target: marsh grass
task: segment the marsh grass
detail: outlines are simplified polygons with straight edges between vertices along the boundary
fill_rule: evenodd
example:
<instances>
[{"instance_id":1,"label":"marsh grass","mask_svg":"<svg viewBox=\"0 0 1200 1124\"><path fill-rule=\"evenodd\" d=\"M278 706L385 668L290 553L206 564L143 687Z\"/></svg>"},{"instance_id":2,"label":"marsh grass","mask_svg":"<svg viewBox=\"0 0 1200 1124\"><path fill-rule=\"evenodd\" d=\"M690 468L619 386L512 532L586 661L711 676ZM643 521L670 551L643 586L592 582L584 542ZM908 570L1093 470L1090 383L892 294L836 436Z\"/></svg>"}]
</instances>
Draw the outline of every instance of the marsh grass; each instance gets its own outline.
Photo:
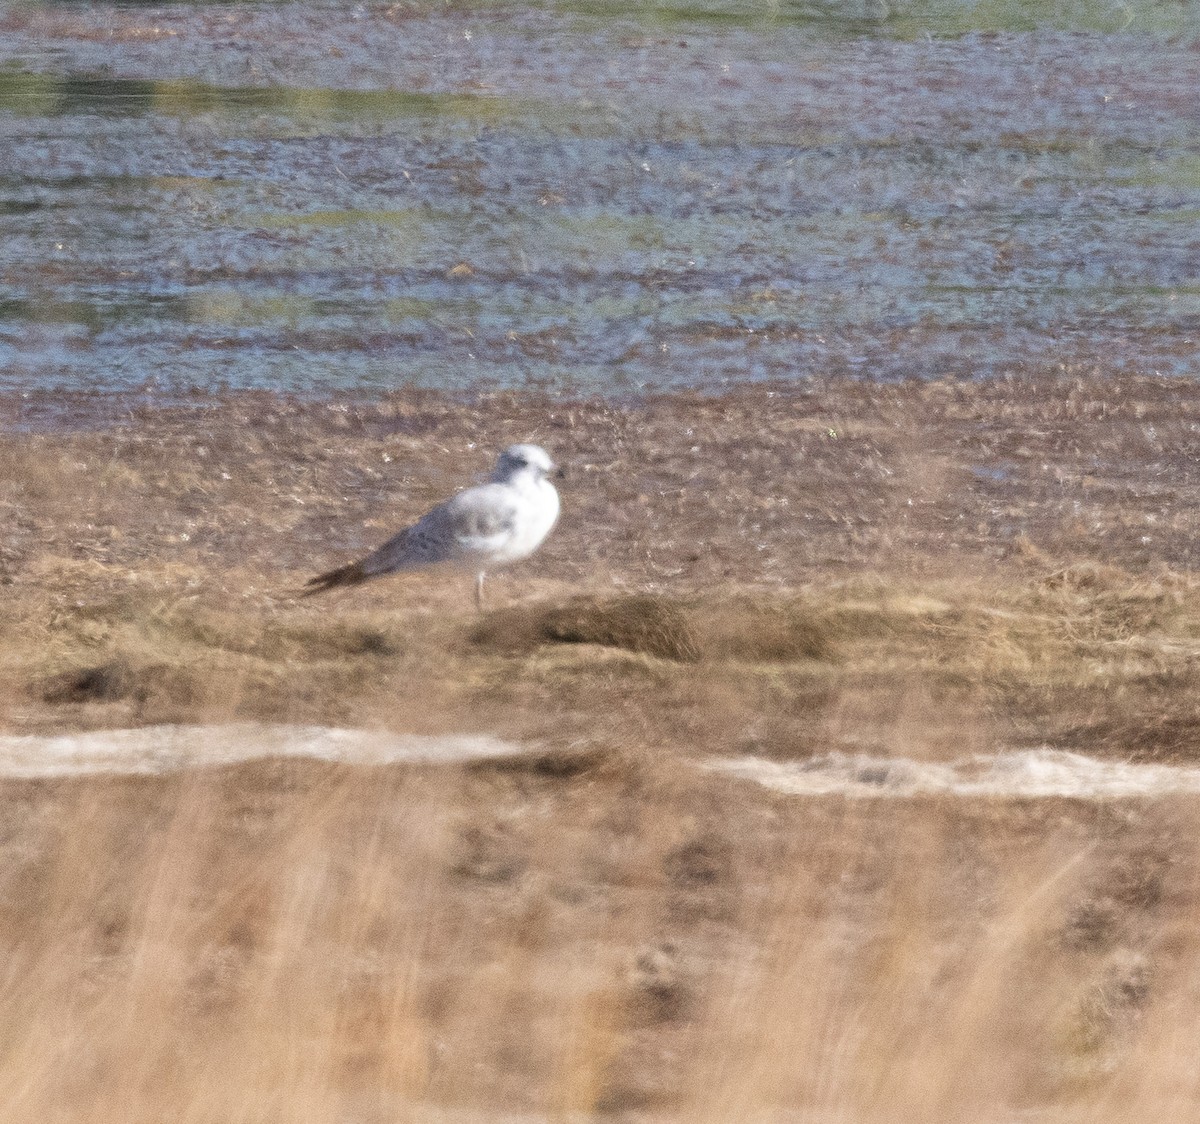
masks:
<instances>
[{"instance_id":1,"label":"marsh grass","mask_svg":"<svg viewBox=\"0 0 1200 1124\"><path fill-rule=\"evenodd\" d=\"M476 618L453 587L429 589L446 613L300 607L259 599L237 613L195 597L97 600L80 614L14 629L3 658L24 692L10 714L28 728L261 717L424 730L482 728L520 735L541 747L523 759L438 769L268 762L154 778L4 782L3 949L0 1089L12 1121L525 1119L768 1120L1121 1120L1191 1101L1158 1052L1183 1060L1182 1038L1200 1011L1187 966L1200 950L1187 924L1199 886L1188 830L1193 802L791 800L690 768L689 758L733 751L792 758L838 746L926 759L993 751L1018 739L1090 738L1089 751L1130 753L1123 731L1171 698L1170 742L1154 743L1163 716L1138 726L1147 756L1191 759L1192 703L1176 691L1189 678L1200 604L1188 579L1088 569L1046 573L1011 585L862 579L780 595L747 589L718 598L543 591Z\"/></svg>"},{"instance_id":2,"label":"marsh grass","mask_svg":"<svg viewBox=\"0 0 1200 1124\"><path fill-rule=\"evenodd\" d=\"M526 742L526 756L464 765L364 767L276 760L157 776L0 780L0 1104L12 1122L526 1120L1119 1121L1194 1117L1198 874L1192 797L1124 801L792 798L694 767L707 756L749 753L788 762L837 749L937 761L1043 744L1120 758L1186 763L1200 757L1200 589L1190 571L1200 479L1186 448L1200 407L1164 381L1050 379L1047 384L820 386L643 401L634 407L497 394L482 404L413 393L374 403L306 403L254 394L105 420L66 434L8 433L0 444L0 705L8 733L259 719L423 733L485 732ZM573 463L562 526L530 564L490 584L491 608L477 616L461 575L419 575L303 603L291 593L461 484L464 462L516 435L542 440Z\"/></svg>"},{"instance_id":3,"label":"marsh grass","mask_svg":"<svg viewBox=\"0 0 1200 1124\"><path fill-rule=\"evenodd\" d=\"M997 582L861 578L784 593L744 588L712 594L576 594L550 583L537 584L526 597L477 617L453 579L429 579L418 603L384 608L341 602L313 607L244 591L238 596L190 593L175 573L141 572L152 594L80 597L75 607L60 607L61 586L41 601L29 590L10 615L0 664L14 698L8 721L28 728L256 718L362 724L428 732L458 729L463 721L560 744L653 744L684 752L725 752L730 746L790 757L842 742L884 741L906 714L928 733L945 726L948 754L962 748L957 729L977 731L987 747L1045 742L1148 759L1189 759L1200 749L1200 714L1193 702L1200 637L1200 592L1188 576L1166 572L1150 577L1080 565Z\"/></svg>"},{"instance_id":4,"label":"marsh grass","mask_svg":"<svg viewBox=\"0 0 1200 1124\"><path fill-rule=\"evenodd\" d=\"M788 801L691 773L670 758L628 755L566 775L536 768L367 769L272 761L171 777L11 783L1 793L6 823L20 832L5 843L0 1083L8 1120L157 1120L636 1119L761 1120L787 1118L881 1120L1128 1119L1188 1095L1184 1043L1198 1013L1190 966L1198 949L1187 919L1196 902L1196 855L1176 834L1195 812L1192 806L1095 808L1076 802L989 803Z\"/></svg>"}]
</instances>

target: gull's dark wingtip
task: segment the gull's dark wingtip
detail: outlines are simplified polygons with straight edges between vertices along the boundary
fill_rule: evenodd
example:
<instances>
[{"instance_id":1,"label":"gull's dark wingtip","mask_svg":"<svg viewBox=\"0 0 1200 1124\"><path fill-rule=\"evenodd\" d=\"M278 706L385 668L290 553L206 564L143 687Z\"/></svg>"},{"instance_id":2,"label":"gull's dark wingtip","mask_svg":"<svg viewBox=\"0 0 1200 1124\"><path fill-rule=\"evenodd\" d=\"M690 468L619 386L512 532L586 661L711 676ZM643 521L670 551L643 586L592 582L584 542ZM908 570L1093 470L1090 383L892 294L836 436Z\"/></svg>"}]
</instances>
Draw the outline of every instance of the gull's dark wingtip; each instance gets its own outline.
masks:
<instances>
[{"instance_id":1,"label":"gull's dark wingtip","mask_svg":"<svg viewBox=\"0 0 1200 1124\"><path fill-rule=\"evenodd\" d=\"M367 580L369 576L361 562L355 562L326 572L310 579L299 593L299 597L306 598L337 588L357 585Z\"/></svg>"}]
</instances>

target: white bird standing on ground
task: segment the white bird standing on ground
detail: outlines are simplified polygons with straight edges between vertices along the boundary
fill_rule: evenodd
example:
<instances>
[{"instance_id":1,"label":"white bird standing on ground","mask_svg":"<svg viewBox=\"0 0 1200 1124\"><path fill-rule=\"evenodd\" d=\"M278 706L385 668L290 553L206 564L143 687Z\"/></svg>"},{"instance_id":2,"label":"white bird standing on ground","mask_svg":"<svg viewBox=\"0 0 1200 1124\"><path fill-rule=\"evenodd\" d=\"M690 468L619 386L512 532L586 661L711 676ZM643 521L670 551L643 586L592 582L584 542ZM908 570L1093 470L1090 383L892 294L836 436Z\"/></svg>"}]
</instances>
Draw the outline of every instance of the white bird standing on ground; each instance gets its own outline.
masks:
<instances>
[{"instance_id":1,"label":"white bird standing on ground","mask_svg":"<svg viewBox=\"0 0 1200 1124\"><path fill-rule=\"evenodd\" d=\"M318 575L305 584L304 597L339 587L355 585L386 574L409 571L444 564L476 570L475 597L477 608L482 608L484 578L487 571L528 557L539 547L556 522L560 508L558 493L549 478L553 472L562 475L543 448L529 444L515 444L502 451L489 482L467 488L434 508L363 559Z\"/></svg>"}]
</instances>

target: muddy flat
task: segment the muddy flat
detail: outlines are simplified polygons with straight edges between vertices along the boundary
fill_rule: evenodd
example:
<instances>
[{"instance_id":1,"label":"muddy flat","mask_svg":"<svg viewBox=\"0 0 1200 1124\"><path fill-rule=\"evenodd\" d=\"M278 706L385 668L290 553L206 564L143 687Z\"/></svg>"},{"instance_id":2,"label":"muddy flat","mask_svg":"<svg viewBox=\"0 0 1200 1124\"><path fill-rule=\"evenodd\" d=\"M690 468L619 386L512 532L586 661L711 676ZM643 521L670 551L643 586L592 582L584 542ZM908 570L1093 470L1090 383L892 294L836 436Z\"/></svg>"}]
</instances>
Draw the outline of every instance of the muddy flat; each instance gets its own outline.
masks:
<instances>
[{"instance_id":1,"label":"muddy flat","mask_svg":"<svg viewBox=\"0 0 1200 1124\"><path fill-rule=\"evenodd\" d=\"M188 407L155 408L118 400L81 404L75 431L39 431L39 398L6 399L4 585L9 726L15 730L173 721L275 720L391 727L402 732L459 732L464 717L483 733L603 742L607 736L712 753L751 743L790 755L818 748L850 693L869 692L869 709L885 724L920 698L953 732L962 710L990 725L997 740L1182 758L1194 753L1191 703L1196 410L1185 385L1165 379L1048 378L980 384L914 382L887 387L832 380L730 393L666 395L628 403L515 391L469 398L424 391L317 402L250 392L203 399ZM490 470L495 450L518 438L540 441L567 466L561 523L536 557L493 580L490 611L478 616L461 573L417 573L306 601L294 596L311 574L362 554L439 500Z\"/></svg>"}]
</instances>

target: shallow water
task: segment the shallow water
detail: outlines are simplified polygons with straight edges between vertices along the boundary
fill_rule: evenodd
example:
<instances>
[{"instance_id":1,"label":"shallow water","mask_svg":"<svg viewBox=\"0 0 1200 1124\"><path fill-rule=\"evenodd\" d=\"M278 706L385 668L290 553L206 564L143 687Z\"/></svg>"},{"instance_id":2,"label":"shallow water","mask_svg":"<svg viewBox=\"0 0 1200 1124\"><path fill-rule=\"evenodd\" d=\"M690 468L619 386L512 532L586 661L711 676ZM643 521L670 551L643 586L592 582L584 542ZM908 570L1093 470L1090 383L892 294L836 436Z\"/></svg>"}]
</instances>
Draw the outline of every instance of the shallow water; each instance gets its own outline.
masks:
<instances>
[{"instance_id":1,"label":"shallow water","mask_svg":"<svg viewBox=\"0 0 1200 1124\"><path fill-rule=\"evenodd\" d=\"M1191 372L1200 324L1200 10L1192 3L1006 2L712 3L11 5L0 20L0 388L275 387L296 390L535 383L614 392L843 372L871 377L985 375L1066 364L1120 370Z\"/></svg>"},{"instance_id":2,"label":"shallow water","mask_svg":"<svg viewBox=\"0 0 1200 1124\"><path fill-rule=\"evenodd\" d=\"M0 778L20 779L98 775L153 775L274 758L312 760L362 766L405 764L454 765L522 755L531 747L482 734L426 736L334 727L255 723L216 725L165 725L53 735L0 735ZM710 759L699 764L704 770L753 782L781 793L799 796L903 799L921 796L1008 799L1078 798L1083 799L1128 799L1200 794L1200 768L1103 760L1041 746L943 763L835 752L786 763L749 756Z\"/></svg>"},{"instance_id":3,"label":"shallow water","mask_svg":"<svg viewBox=\"0 0 1200 1124\"><path fill-rule=\"evenodd\" d=\"M0 735L0 778L62 777L98 774L123 775L149 775L273 758L295 758L357 765L416 764L449 764L480 761L519 754L523 747L486 735L427 736L315 726L246 723L218 725L167 725L55 735Z\"/></svg>"},{"instance_id":4,"label":"shallow water","mask_svg":"<svg viewBox=\"0 0 1200 1124\"><path fill-rule=\"evenodd\" d=\"M1200 769L1187 766L1147 764L1102 760L1075 753L1044 747L974 757L956 762L933 762L833 753L795 762L777 762L751 757L711 760L708 769L752 781L779 792L800 796L843 796L857 798L906 798L929 795L967 797L1044 799L1048 798L1113 799L1200 794Z\"/></svg>"}]
</instances>

